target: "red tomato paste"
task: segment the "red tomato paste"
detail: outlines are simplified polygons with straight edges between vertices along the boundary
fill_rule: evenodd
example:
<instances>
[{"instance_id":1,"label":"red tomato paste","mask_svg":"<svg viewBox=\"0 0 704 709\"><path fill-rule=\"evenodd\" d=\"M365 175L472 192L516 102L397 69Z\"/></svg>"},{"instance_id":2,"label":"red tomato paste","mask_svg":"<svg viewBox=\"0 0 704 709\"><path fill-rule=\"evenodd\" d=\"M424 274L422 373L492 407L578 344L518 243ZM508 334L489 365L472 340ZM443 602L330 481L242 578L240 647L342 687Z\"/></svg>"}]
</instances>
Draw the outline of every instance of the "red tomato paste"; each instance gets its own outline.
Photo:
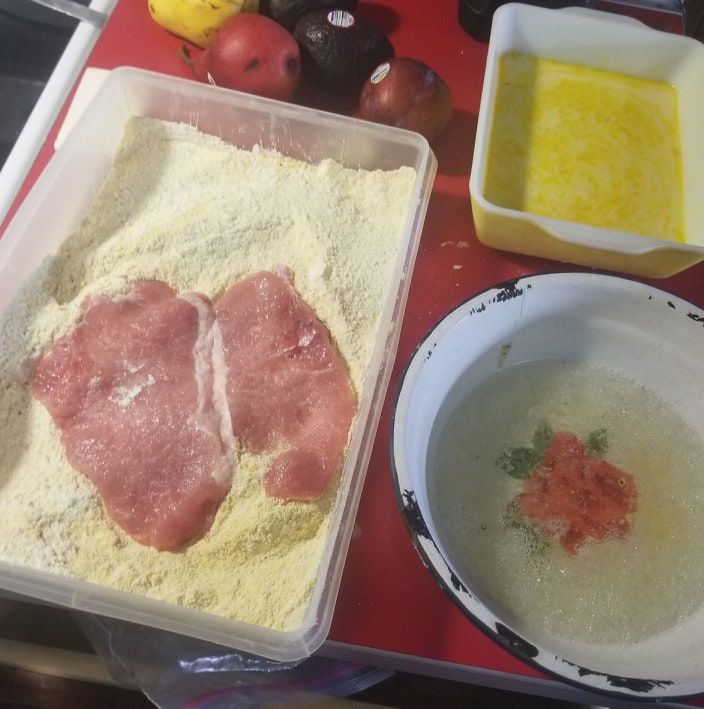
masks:
<instances>
[{"instance_id":1,"label":"red tomato paste","mask_svg":"<svg viewBox=\"0 0 704 709\"><path fill-rule=\"evenodd\" d=\"M601 459L587 454L583 443L573 433L557 432L552 438L545 453L543 461L524 482L523 493L520 498L520 509L525 516L535 522L547 536L558 536L563 548L573 556L582 545L589 541L625 537L630 531L631 527L627 516L636 510L637 492L632 475Z\"/></svg>"}]
</instances>

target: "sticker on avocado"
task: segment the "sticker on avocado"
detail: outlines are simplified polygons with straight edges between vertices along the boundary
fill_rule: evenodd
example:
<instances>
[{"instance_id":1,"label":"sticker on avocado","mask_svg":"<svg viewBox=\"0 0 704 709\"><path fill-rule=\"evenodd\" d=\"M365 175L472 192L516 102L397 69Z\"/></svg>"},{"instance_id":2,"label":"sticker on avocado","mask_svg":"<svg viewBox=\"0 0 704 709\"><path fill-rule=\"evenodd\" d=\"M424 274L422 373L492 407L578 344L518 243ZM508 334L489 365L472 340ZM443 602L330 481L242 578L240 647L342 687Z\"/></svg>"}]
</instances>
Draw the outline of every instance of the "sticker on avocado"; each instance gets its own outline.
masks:
<instances>
[{"instance_id":1,"label":"sticker on avocado","mask_svg":"<svg viewBox=\"0 0 704 709\"><path fill-rule=\"evenodd\" d=\"M352 14L346 11L340 10L329 11L327 18L329 23L336 27L347 28L354 26L355 20Z\"/></svg>"}]
</instances>

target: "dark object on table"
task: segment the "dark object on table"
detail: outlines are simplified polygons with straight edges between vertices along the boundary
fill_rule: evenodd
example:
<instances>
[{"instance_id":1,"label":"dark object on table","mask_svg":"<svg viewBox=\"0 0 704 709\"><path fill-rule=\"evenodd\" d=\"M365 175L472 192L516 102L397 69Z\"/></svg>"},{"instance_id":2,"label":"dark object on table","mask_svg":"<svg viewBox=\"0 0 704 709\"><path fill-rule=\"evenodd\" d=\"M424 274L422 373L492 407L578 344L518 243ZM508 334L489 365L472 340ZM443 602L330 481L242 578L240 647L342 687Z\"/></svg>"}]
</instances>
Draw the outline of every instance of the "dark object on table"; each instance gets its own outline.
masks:
<instances>
[{"instance_id":1,"label":"dark object on table","mask_svg":"<svg viewBox=\"0 0 704 709\"><path fill-rule=\"evenodd\" d=\"M498 8L510 0L459 0L459 24L475 39L485 42L489 39L493 15ZM579 0L546 0L542 2L530 2L526 3L554 9L563 8L580 4Z\"/></svg>"},{"instance_id":2,"label":"dark object on table","mask_svg":"<svg viewBox=\"0 0 704 709\"><path fill-rule=\"evenodd\" d=\"M345 11L333 11L319 10L305 15L296 26L293 36L300 44L303 75L317 86L341 94L353 94L359 91L370 74L380 63L393 57L395 53L393 46L384 32L360 17Z\"/></svg>"},{"instance_id":3,"label":"dark object on table","mask_svg":"<svg viewBox=\"0 0 704 709\"><path fill-rule=\"evenodd\" d=\"M571 0L548 0L532 1L528 0L527 4L556 9L572 6L577 6L611 12L632 17L653 28L678 34L684 34L704 41L704 0ZM488 41L490 33L493 14L497 8L509 0L459 0L458 22L471 36L480 41Z\"/></svg>"},{"instance_id":4,"label":"dark object on table","mask_svg":"<svg viewBox=\"0 0 704 709\"><path fill-rule=\"evenodd\" d=\"M267 14L292 33L300 20L310 12L320 10L344 10L353 13L357 8L358 0L268 0L259 7L262 13Z\"/></svg>"}]
</instances>

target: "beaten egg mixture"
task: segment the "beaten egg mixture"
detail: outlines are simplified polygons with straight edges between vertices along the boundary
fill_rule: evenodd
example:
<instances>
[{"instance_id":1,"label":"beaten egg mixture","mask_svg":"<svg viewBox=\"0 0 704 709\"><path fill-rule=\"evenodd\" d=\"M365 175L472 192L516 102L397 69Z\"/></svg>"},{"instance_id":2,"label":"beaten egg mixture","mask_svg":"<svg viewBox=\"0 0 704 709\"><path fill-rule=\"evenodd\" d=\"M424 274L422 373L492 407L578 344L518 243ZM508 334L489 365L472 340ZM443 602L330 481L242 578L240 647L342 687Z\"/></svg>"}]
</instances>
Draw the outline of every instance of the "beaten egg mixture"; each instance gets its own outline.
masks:
<instances>
[{"instance_id":1,"label":"beaten egg mixture","mask_svg":"<svg viewBox=\"0 0 704 709\"><path fill-rule=\"evenodd\" d=\"M500 58L499 79L486 178L486 197L497 205L534 214L675 241L684 241L682 172L676 89L669 84L512 52Z\"/></svg>"}]
</instances>

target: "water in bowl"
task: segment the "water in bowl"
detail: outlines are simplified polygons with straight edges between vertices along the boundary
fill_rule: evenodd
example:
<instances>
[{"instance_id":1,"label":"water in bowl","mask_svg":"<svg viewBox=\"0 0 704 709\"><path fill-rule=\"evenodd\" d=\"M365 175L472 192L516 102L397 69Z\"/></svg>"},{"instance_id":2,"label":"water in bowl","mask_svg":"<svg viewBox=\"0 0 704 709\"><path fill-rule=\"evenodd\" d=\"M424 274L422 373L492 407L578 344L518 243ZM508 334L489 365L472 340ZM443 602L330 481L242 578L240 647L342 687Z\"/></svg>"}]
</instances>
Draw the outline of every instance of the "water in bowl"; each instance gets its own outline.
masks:
<instances>
[{"instance_id":1,"label":"water in bowl","mask_svg":"<svg viewBox=\"0 0 704 709\"><path fill-rule=\"evenodd\" d=\"M701 606L704 593L704 476L701 471L704 449L698 434L670 407L647 388L617 373L586 364L555 362L533 362L510 367L478 385L436 423L429 455L429 498L440 541L457 573L486 605L519 630L596 643L634 643L674 627ZM554 431L570 431L587 442L591 434L603 431L607 449L592 453L633 476L637 491L636 510L628 515L628 532L599 541L591 539L570 554L559 541L559 530L552 537L531 520L515 513L525 481L510 476L497 463L506 452L521 447L530 451L535 433L547 424Z\"/></svg>"}]
</instances>

